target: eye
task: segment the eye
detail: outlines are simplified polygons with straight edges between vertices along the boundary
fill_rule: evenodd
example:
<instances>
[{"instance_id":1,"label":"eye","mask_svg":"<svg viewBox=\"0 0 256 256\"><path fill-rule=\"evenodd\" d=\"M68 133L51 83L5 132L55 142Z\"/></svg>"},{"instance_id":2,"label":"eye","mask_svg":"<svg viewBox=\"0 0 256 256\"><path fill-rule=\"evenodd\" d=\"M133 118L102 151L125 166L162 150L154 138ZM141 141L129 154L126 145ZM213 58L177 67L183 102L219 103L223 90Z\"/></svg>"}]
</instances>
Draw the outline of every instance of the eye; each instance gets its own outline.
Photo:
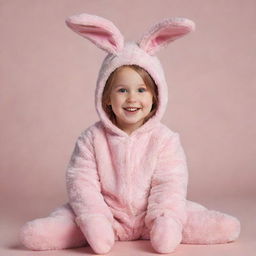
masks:
<instances>
[{"instance_id":1,"label":"eye","mask_svg":"<svg viewBox=\"0 0 256 256\"><path fill-rule=\"evenodd\" d=\"M137 90L140 92L145 92L146 90L146 88L142 88L144 87L140 88Z\"/></svg>"},{"instance_id":2,"label":"eye","mask_svg":"<svg viewBox=\"0 0 256 256\"><path fill-rule=\"evenodd\" d=\"M128 91L124 88L121 88L117 91L123 93L126 91Z\"/></svg>"}]
</instances>

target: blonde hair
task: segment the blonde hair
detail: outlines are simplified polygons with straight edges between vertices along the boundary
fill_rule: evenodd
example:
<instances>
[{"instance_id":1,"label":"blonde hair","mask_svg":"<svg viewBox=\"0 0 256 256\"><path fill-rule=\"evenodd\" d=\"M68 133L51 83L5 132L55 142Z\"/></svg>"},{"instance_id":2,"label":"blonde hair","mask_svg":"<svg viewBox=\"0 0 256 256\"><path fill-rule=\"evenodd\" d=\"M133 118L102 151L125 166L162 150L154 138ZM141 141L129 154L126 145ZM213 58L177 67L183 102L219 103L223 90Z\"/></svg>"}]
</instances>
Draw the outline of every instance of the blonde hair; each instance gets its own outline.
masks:
<instances>
[{"instance_id":1,"label":"blonde hair","mask_svg":"<svg viewBox=\"0 0 256 256\"><path fill-rule=\"evenodd\" d=\"M154 116L157 110L159 104L158 95L158 90L156 85L154 81L147 71L139 66L137 65L123 65L114 70L110 75L107 80L104 89L102 97L102 105L103 109L106 113L111 121L116 125L116 117L113 111L111 106L109 104L110 100L110 96L114 79L117 73L123 68L128 67L132 69L138 73L140 75L144 82L146 86L152 94L153 96L153 102L151 111L145 119L144 118L143 124L149 120L152 116Z\"/></svg>"}]
</instances>

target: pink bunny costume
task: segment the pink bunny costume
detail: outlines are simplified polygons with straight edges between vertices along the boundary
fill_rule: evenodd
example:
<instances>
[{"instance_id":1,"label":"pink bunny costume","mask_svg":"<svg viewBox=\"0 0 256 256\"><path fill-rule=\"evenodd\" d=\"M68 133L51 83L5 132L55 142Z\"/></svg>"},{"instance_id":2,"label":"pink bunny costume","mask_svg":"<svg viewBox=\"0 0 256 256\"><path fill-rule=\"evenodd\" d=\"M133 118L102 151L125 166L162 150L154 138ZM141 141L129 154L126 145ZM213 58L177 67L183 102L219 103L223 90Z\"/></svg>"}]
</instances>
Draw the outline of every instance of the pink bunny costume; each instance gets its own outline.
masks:
<instances>
[{"instance_id":1,"label":"pink bunny costume","mask_svg":"<svg viewBox=\"0 0 256 256\"><path fill-rule=\"evenodd\" d=\"M78 139L66 173L67 186L69 202L53 211L48 217L34 220L27 223L22 227L20 235L22 243L27 247L34 250L40 250L59 249L83 246L88 243L96 253L103 254L109 252L113 245L115 240L123 240L150 239L153 248L160 253L170 253L181 243L202 244L225 243L233 241L238 237L240 230L240 223L236 218L220 212L209 210L199 204L186 200L187 184L188 176L185 156L178 135L160 122L166 109L168 92L163 70L155 53L172 41L194 30L194 23L187 19L181 18L167 19L155 25L137 42L124 43L123 36L113 23L103 18L86 14L69 17L66 21L67 25L74 31L89 40L108 53L103 63L99 75L95 95L95 104L100 120L83 132ZM119 66L137 64L146 70L153 78L158 88L159 105L156 114L143 125L129 135L113 124L104 111L101 104L102 94L107 78Z\"/></svg>"}]
</instances>

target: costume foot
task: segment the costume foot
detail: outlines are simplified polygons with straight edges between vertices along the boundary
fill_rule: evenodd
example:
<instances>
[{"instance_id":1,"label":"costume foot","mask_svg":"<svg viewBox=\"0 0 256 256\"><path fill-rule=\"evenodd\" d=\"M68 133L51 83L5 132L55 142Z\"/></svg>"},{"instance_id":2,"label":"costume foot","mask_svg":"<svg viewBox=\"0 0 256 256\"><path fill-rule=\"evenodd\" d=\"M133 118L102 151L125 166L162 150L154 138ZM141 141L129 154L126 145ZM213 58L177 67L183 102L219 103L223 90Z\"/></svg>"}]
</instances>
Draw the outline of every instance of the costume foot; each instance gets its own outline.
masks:
<instances>
[{"instance_id":1,"label":"costume foot","mask_svg":"<svg viewBox=\"0 0 256 256\"><path fill-rule=\"evenodd\" d=\"M186 224L183 230L183 238L182 243L199 244L215 244L232 242L238 238L240 231L240 223L238 219L232 216L217 211L209 210L204 210L206 211L194 212L190 213Z\"/></svg>"},{"instance_id":2,"label":"costume foot","mask_svg":"<svg viewBox=\"0 0 256 256\"><path fill-rule=\"evenodd\" d=\"M77 226L73 221L66 218L60 217L45 217L47 218L42 218L31 221L22 226L19 236L21 241L23 245L29 249L34 250L49 250L70 248L84 246L86 243L84 236Z\"/></svg>"}]
</instances>

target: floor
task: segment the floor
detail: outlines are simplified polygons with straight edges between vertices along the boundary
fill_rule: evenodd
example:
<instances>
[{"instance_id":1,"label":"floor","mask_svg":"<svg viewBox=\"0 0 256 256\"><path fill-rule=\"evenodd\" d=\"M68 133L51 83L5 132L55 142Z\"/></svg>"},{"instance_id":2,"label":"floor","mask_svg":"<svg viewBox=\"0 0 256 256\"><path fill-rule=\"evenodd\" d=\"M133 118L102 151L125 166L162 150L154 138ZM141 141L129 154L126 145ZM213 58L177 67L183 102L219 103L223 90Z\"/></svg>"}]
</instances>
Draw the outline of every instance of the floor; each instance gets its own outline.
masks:
<instances>
[{"instance_id":1,"label":"floor","mask_svg":"<svg viewBox=\"0 0 256 256\"><path fill-rule=\"evenodd\" d=\"M175 252L169 255L177 256L194 255L199 256L203 255L212 256L256 256L256 198L222 198L221 200L217 199L209 201L209 199L205 204L208 208L222 211L234 215L240 219L242 228L240 237L236 242L227 244L217 245L180 245ZM26 211L24 213L24 204L18 203L11 206L5 207L5 212L2 211L0 219L0 256L11 256L22 255L31 256L38 255L42 256L51 255L59 255L63 256L67 255L71 256L86 255L95 255L92 250L88 247L55 251L29 251L20 244L18 238L18 230L23 223L28 220L28 215L24 214L29 212L31 216L35 211L28 209L31 207L26 207ZM116 242L112 250L108 255L111 256L127 256L158 255L151 247L149 241L130 241L128 242ZM11 209L15 206L15 210Z\"/></svg>"}]
</instances>

